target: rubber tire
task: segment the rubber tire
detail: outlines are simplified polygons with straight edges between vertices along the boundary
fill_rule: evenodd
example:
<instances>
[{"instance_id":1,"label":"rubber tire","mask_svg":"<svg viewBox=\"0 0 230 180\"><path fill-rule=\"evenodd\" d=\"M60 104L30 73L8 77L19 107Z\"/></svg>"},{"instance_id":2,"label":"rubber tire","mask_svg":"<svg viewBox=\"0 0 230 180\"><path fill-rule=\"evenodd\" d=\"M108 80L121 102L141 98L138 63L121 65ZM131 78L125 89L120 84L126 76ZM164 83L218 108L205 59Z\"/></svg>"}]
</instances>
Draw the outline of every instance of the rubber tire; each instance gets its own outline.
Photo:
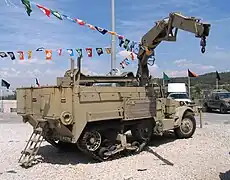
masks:
<instances>
[{"instance_id":1,"label":"rubber tire","mask_svg":"<svg viewBox=\"0 0 230 180\"><path fill-rule=\"evenodd\" d=\"M106 156L105 158L104 154L105 152L109 152L109 149L105 147L102 147L102 149L101 147L98 153L98 155L99 155L102 160L103 158L103 161L105 161L109 160L110 157L108 156L109 157Z\"/></svg>"},{"instance_id":2,"label":"rubber tire","mask_svg":"<svg viewBox=\"0 0 230 180\"><path fill-rule=\"evenodd\" d=\"M227 112L227 111L226 107L222 104L221 103L220 110L221 115L222 114L226 114ZM223 108L224 111L221 110L223 106L224 110Z\"/></svg>"},{"instance_id":3,"label":"rubber tire","mask_svg":"<svg viewBox=\"0 0 230 180\"><path fill-rule=\"evenodd\" d=\"M183 119L187 118L191 120L193 126L192 131L188 134L184 134L182 130L181 132L181 128L179 127L175 129L174 130L175 136L179 139L188 138L192 137L192 136L194 133L196 129L196 121L194 116L190 113L186 113L183 118L182 120L183 122Z\"/></svg>"}]
</instances>

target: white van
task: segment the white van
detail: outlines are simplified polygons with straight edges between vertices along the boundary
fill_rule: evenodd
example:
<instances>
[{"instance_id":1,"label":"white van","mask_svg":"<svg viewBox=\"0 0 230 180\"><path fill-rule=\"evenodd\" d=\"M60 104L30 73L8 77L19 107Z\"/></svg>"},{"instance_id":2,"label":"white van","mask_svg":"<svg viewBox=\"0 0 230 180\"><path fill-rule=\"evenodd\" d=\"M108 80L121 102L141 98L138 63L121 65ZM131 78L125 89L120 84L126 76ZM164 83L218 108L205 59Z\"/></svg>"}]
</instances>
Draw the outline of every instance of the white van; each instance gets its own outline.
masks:
<instances>
[{"instance_id":1,"label":"white van","mask_svg":"<svg viewBox=\"0 0 230 180\"><path fill-rule=\"evenodd\" d=\"M167 98L173 99L178 101L182 101L186 103L186 104L188 103L192 103L191 99L189 97L185 83L169 83L168 86L167 91L168 93Z\"/></svg>"}]
</instances>

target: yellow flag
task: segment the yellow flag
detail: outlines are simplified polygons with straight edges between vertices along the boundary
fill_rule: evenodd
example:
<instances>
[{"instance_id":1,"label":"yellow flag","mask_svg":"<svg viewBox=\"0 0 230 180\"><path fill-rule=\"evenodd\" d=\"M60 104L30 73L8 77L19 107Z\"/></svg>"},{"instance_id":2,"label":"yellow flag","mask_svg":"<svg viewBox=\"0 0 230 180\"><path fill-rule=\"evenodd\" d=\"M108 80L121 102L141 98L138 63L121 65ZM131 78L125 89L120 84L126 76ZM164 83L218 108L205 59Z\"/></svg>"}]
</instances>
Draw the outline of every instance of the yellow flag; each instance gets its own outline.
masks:
<instances>
[{"instance_id":1,"label":"yellow flag","mask_svg":"<svg viewBox=\"0 0 230 180\"><path fill-rule=\"evenodd\" d=\"M30 49L28 52L28 59L31 59L32 57L32 51Z\"/></svg>"},{"instance_id":2,"label":"yellow flag","mask_svg":"<svg viewBox=\"0 0 230 180\"><path fill-rule=\"evenodd\" d=\"M107 53L107 54L111 54L111 48L105 48L105 49Z\"/></svg>"},{"instance_id":3,"label":"yellow flag","mask_svg":"<svg viewBox=\"0 0 230 180\"><path fill-rule=\"evenodd\" d=\"M117 35L116 32L110 31L107 32L112 35Z\"/></svg>"}]
</instances>

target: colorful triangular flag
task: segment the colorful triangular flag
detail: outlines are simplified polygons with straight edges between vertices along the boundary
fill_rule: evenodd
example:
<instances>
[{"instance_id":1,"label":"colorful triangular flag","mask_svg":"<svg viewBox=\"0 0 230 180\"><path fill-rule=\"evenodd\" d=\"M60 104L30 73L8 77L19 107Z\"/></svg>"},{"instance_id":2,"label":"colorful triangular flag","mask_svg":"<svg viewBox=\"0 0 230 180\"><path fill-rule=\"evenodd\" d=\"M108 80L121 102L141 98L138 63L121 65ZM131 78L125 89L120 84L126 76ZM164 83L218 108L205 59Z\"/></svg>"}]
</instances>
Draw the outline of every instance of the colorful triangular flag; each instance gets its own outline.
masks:
<instances>
[{"instance_id":1,"label":"colorful triangular flag","mask_svg":"<svg viewBox=\"0 0 230 180\"><path fill-rule=\"evenodd\" d=\"M7 52L9 55L11 59L11 60L15 60L16 59L14 53L12 52Z\"/></svg>"},{"instance_id":2,"label":"colorful triangular flag","mask_svg":"<svg viewBox=\"0 0 230 180\"><path fill-rule=\"evenodd\" d=\"M3 58L8 57L6 53L4 52L0 52L0 57Z\"/></svg>"},{"instance_id":3,"label":"colorful triangular flag","mask_svg":"<svg viewBox=\"0 0 230 180\"><path fill-rule=\"evenodd\" d=\"M107 32L112 35L116 35L116 32L110 31Z\"/></svg>"},{"instance_id":4,"label":"colorful triangular flag","mask_svg":"<svg viewBox=\"0 0 230 180\"><path fill-rule=\"evenodd\" d=\"M28 15L29 17L32 11L31 7L30 2L29 0L21 0L22 4L24 4L26 11Z\"/></svg>"},{"instance_id":5,"label":"colorful triangular flag","mask_svg":"<svg viewBox=\"0 0 230 180\"><path fill-rule=\"evenodd\" d=\"M72 22L76 23L76 21L70 17L66 15L62 14L63 17Z\"/></svg>"},{"instance_id":6,"label":"colorful triangular flag","mask_svg":"<svg viewBox=\"0 0 230 180\"><path fill-rule=\"evenodd\" d=\"M111 54L111 48L105 48L105 49L107 53L107 54Z\"/></svg>"},{"instance_id":7,"label":"colorful triangular flag","mask_svg":"<svg viewBox=\"0 0 230 180\"><path fill-rule=\"evenodd\" d=\"M129 51L133 51L134 47L135 49L135 44L137 44L133 41L132 41L129 49L131 50Z\"/></svg>"},{"instance_id":8,"label":"colorful triangular flag","mask_svg":"<svg viewBox=\"0 0 230 180\"><path fill-rule=\"evenodd\" d=\"M77 50L76 48L77 54L78 52L79 57L82 57L82 49L78 48Z\"/></svg>"},{"instance_id":9,"label":"colorful triangular flag","mask_svg":"<svg viewBox=\"0 0 230 180\"><path fill-rule=\"evenodd\" d=\"M46 16L50 17L51 12L50 9L47 8L38 4L35 5L38 7L42 12L43 10L43 12Z\"/></svg>"},{"instance_id":10,"label":"colorful triangular flag","mask_svg":"<svg viewBox=\"0 0 230 180\"><path fill-rule=\"evenodd\" d=\"M51 9L51 13L60 20L64 20L63 19L60 13L56 11L52 10Z\"/></svg>"},{"instance_id":11,"label":"colorful triangular flag","mask_svg":"<svg viewBox=\"0 0 230 180\"><path fill-rule=\"evenodd\" d=\"M52 58L52 50L45 50L46 56L46 60L51 60Z\"/></svg>"},{"instance_id":12,"label":"colorful triangular flag","mask_svg":"<svg viewBox=\"0 0 230 180\"><path fill-rule=\"evenodd\" d=\"M36 51L44 51L44 48L42 47L38 48L37 47Z\"/></svg>"},{"instance_id":13,"label":"colorful triangular flag","mask_svg":"<svg viewBox=\"0 0 230 180\"><path fill-rule=\"evenodd\" d=\"M88 57L92 57L92 48L86 48L86 50Z\"/></svg>"},{"instance_id":14,"label":"colorful triangular flag","mask_svg":"<svg viewBox=\"0 0 230 180\"><path fill-rule=\"evenodd\" d=\"M83 26L86 24L83 20L76 18L73 19L80 25Z\"/></svg>"},{"instance_id":15,"label":"colorful triangular flag","mask_svg":"<svg viewBox=\"0 0 230 180\"><path fill-rule=\"evenodd\" d=\"M67 49L68 52L70 56L74 56L74 54L73 49Z\"/></svg>"},{"instance_id":16,"label":"colorful triangular flag","mask_svg":"<svg viewBox=\"0 0 230 180\"><path fill-rule=\"evenodd\" d=\"M24 52L23 51L19 51L17 52L20 60L24 60Z\"/></svg>"},{"instance_id":17,"label":"colorful triangular flag","mask_svg":"<svg viewBox=\"0 0 230 180\"><path fill-rule=\"evenodd\" d=\"M128 48L128 45L130 41L131 40L125 39L123 47L126 49Z\"/></svg>"},{"instance_id":18,"label":"colorful triangular flag","mask_svg":"<svg viewBox=\"0 0 230 180\"><path fill-rule=\"evenodd\" d=\"M121 47L124 42L123 37L119 37L119 46Z\"/></svg>"},{"instance_id":19,"label":"colorful triangular flag","mask_svg":"<svg viewBox=\"0 0 230 180\"><path fill-rule=\"evenodd\" d=\"M103 49L101 48L96 48L97 53L99 56L103 54Z\"/></svg>"},{"instance_id":20,"label":"colorful triangular flag","mask_svg":"<svg viewBox=\"0 0 230 180\"><path fill-rule=\"evenodd\" d=\"M62 54L62 49L60 47L57 51L59 56L63 55Z\"/></svg>"},{"instance_id":21,"label":"colorful triangular flag","mask_svg":"<svg viewBox=\"0 0 230 180\"><path fill-rule=\"evenodd\" d=\"M40 86L40 84L37 78L35 80L36 82L36 84L39 88Z\"/></svg>"},{"instance_id":22,"label":"colorful triangular flag","mask_svg":"<svg viewBox=\"0 0 230 180\"><path fill-rule=\"evenodd\" d=\"M104 35L109 31L100 27L95 26L95 28L102 34Z\"/></svg>"},{"instance_id":23,"label":"colorful triangular flag","mask_svg":"<svg viewBox=\"0 0 230 180\"><path fill-rule=\"evenodd\" d=\"M87 23L86 25L92 30L96 30L95 26L92 25Z\"/></svg>"},{"instance_id":24,"label":"colorful triangular flag","mask_svg":"<svg viewBox=\"0 0 230 180\"><path fill-rule=\"evenodd\" d=\"M198 77L198 75L188 69L188 77Z\"/></svg>"},{"instance_id":25,"label":"colorful triangular flag","mask_svg":"<svg viewBox=\"0 0 230 180\"><path fill-rule=\"evenodd\" d=\"M2 79L1 86L3 87L7 87L5 88L9 89L10 85L11 84L6 81L7 80Z\"/></svg>"},{"instance_id":26,"label":"colorful triangular flag","mask_svg":"<svg viewBox=\"0 0 230 180\"><path fill-rule=\"evenodd\" d=\"M163 71L163 80L167 81L171 80L170 79L167 74L166 75Z\"/></svg>"},{"instance_id":27,"label":"colorful triangular flag","mask_svg":"<svg viewBox=\"0 0 230 180\"><path fill-rule=\"evenodd\" d=\"M28 59L31 59L32 57L32 51L30 49L28 52Z\"/></svg>"}]
</instances>

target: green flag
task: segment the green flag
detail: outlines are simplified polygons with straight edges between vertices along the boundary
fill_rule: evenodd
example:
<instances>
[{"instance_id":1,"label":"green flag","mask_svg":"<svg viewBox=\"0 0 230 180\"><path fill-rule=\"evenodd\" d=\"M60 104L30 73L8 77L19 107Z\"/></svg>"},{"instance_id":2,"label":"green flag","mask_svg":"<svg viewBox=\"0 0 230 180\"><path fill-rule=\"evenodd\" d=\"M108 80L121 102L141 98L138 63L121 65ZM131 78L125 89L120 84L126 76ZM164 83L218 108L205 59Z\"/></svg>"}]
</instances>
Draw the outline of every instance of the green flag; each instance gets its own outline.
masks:
<instances>
[{"instance_id":1,"label":"green flag","mask_svg":"<svg viewBox=\"0 0 230 180\"><path fill-rule=\"evenodd\" d=\"M171 79L163 72L163 80L168 81Z\"/></svg>"},{"instance_id":2,"label":"green flag","mask_svg":"<svg viewBox=\"0 0 230 180\"><path fill-rule=\"evenodd\" d=\"M52 10L51 9L51 13L60 20L64 20L63 19L60 13L56 11Z\"/></svg>"},{"instance_id":3,"label":"green flag","mask_svg":"<svg viewBox=\"0 0 230 180\"><path fill-rule=\"evenodd\" d=\"M30 2L29 0L21 0L22 4L24 4L26 11L28 15L29 17L30 15L30 14L32 11L31 7Z\"/></svg>"}]
</instances>

